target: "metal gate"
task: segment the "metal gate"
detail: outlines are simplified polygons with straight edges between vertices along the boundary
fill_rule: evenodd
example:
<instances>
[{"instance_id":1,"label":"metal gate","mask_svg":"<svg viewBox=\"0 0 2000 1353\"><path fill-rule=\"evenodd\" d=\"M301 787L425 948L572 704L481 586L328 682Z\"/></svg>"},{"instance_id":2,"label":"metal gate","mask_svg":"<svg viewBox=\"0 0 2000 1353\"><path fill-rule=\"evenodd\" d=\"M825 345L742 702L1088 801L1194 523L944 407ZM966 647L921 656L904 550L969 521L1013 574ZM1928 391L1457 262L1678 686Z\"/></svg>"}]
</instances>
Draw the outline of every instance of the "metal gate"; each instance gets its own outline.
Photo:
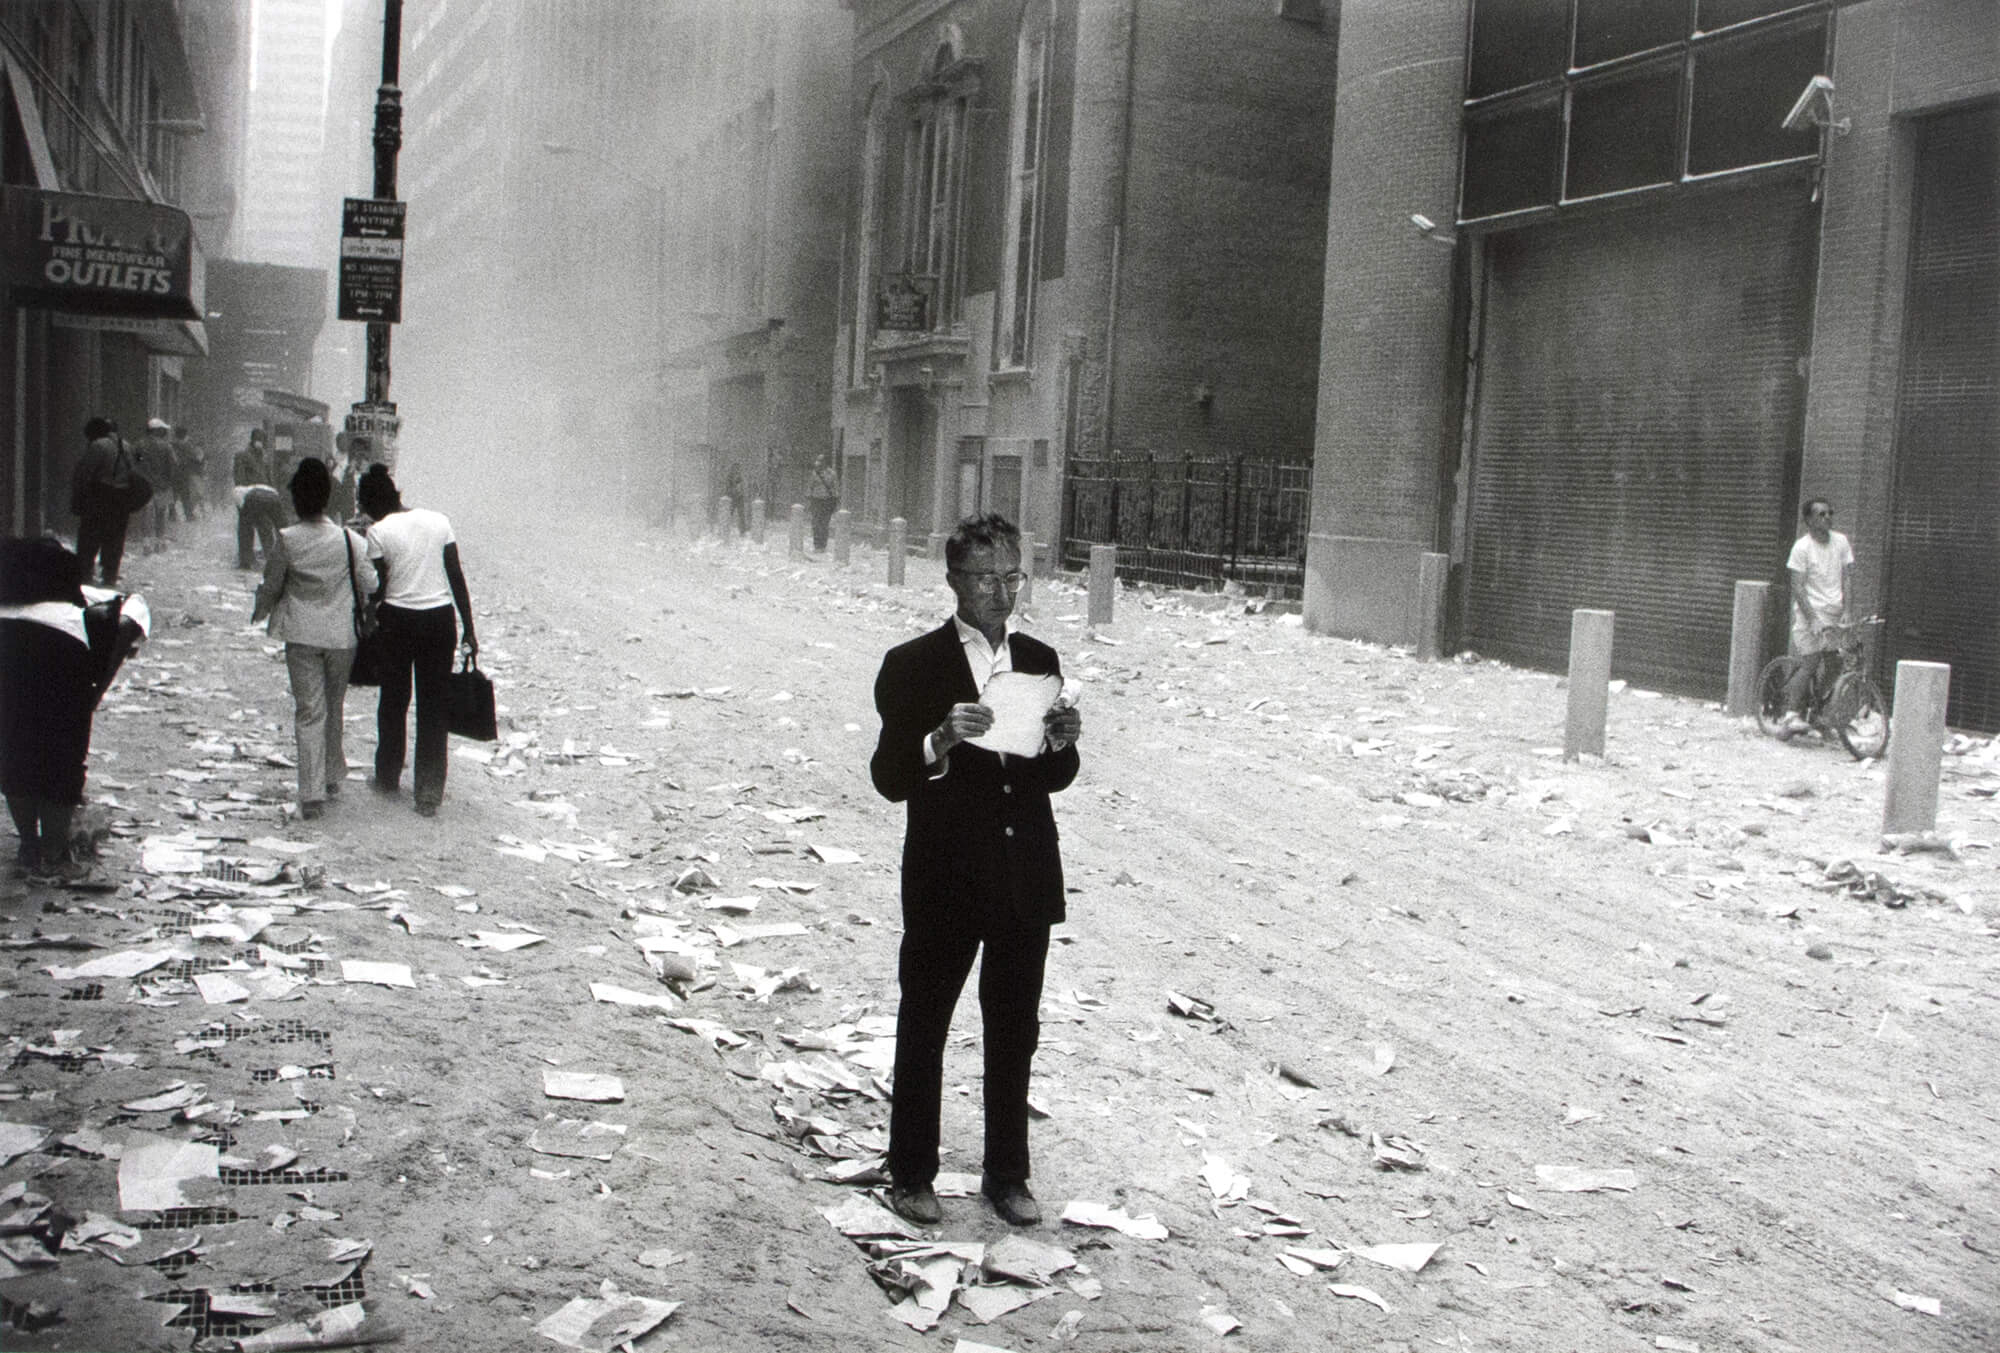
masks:
<instances>
[{"instance_id":1,"label":"metal gate","mask_svg":"<svg viewBox=\"0 0 2000 1353\"><path fill-rule=\"evenodd\" d=\"M2000 109L1990 106L1928 118L1919 128L1915 211L1897 416L1895 490L1889 530L1886 646L1890 658L1949 662L1952 670L1947 718L1955 725L1991 730L2000 728L2000 549L1994 541L1994 513L2000 509L2000 173Z\"/></svg>"},{"instance_id":2,"label":"metal gate","mask_svg":"<svg viewBox=\"0 0 2000 1353\"><path fill-rule=\"evenodd\" d=\"M1464 592L1464 641L1479 652L1549 669L1565 664L1572 610L1586 606L1617 612L1616 666L1621 673L1681 690L1718 695L1726 682L1735 579L1780 579L1790 541L1803 405L1815 215L1802 178L1766 187L1707 195L1497 235L1488 240Z\"/></svg>"},{"instance_id":3,"label":"metal gate","mask_svg":"<svg viewBox=\"0 0 2000 1353\"><path fill-rule=\"evenodd\" d=\"M1158 458L1147 451L1098 458L1072 458L1065 468L1062 567L1075 570L1087 566L1092 544L1117 545L1117 576L1178 587L1215 588L1230 580L1259 588L1268 595L1293 598L1301 595L1310 507L1311 462L1238 457L1231 459Z\"/></svg>"}]
</instances>

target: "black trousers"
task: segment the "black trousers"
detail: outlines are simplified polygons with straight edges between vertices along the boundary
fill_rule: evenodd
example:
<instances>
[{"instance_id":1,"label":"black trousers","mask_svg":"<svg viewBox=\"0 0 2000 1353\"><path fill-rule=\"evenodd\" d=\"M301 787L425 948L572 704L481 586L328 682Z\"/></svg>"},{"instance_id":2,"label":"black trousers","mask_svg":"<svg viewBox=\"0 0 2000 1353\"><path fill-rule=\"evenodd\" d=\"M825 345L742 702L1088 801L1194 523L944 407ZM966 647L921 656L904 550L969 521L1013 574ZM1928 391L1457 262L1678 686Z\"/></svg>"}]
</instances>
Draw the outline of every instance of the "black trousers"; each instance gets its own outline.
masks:
<instances>
[{"instance_id":1,"label":"black trousers","mask_svg":"<svg viewBox=\"0 0 2000 1353\"><path fill-rule=\"evenodd\" d=\"M953 1012L975 957L983 944L978 991L983 1024L985 1137L982 1170L993 1182L1024 1182L1029 1178L1028 1099L1031 1065L1039 1040L1039 1009L1049 937L1048 925L1016 926L984 937L958 926L932 921L915 923L905 933L899 956L900 987L888 1164L891 1177L900 1188L929 1185L938 1173L943 1057Z\"/></svg>"},{"instance_id":2,"label":"black trousers","mask_svg":"<svg viewBox=\"0 0 2000 1353\"><path fill-rule=\"evenodd\" d=\"M810 498L808 502L814 551L824 551L827 543L829 525L838 505L838 500L831 498Z\"/></svg>"},{"instance_id":3,"label":"black trousers","mask_svg":"<svg viewBox=\"0 0 2000 1353\"><path fill-rule=\"evenodd\" d=\"M80 516L77 534L77 553L81 559L86 579L95 563L100 584L108 587L116 581L120 571L130 514L114 512L110 513L86 513Z\"/></svg>"},{"instance_id":4,"label":"black trousers","mask_svg":"<svg viewBox=\"0 0 2000 1353\"><path fill-rule=\"evenodd\" d=\"M434 804L442 801L447 773L449 731L446 689L457 645L456 609L451 605L414 611L385 604L377 608L386 669L380 686L375 773L376 782L393 787L399 780L406 761L408 714L414 685L416 712L416 739L412 789L415 802Z\"/></svg>"}]
</instances>

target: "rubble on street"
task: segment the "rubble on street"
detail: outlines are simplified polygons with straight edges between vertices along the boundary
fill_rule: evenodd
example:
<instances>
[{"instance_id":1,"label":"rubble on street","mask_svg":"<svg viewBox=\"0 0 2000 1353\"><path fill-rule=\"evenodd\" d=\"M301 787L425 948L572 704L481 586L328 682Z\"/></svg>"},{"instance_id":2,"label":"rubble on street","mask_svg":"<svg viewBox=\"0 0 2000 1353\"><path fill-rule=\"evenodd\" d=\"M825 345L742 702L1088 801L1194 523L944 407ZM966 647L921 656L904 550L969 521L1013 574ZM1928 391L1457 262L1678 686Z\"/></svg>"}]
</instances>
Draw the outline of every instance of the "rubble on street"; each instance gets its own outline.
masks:
<instances>
[{"instance_id":1,"label":"rubble on street","mask_svg":"<svg viewBox=\"0 0 2000 1353\"><path fill-rule=\"evenodd\" d=\"M965 1004L946 1055L944 1224L920 1229L885 1209L902 816L867 784L878 656L949 610L940 565L913 558L900 588L866 545L845 566L743 541L687 541L620 521L621 546L552 575L537 530L464 512L460 546L479 583L481 658L499 690L500 739L453 742L448 790L435 819L369 787L374 692L348 693L346 791L310 822L292 799L291 712L279 647L247 623L251 583L212 521L132 564L158 626L98 712L87 793L99 867L70 885L1 882L0 1325L8 1349L269 1349L366 1345L604 1349L1551 1347L1976 1349L2000 1339L2000 1102L1990 1074L2000 973L2000 751L1962 734L1948 748L1937 833L1881 838L1882 769L1810 738L1781 744L1704 700L1617 686L1604 757L1564 762L1558 676L1314 637L1266 600L1126 589L1114 625L1090 627L1076 580L1039 577L1023 625L1058 648L1088 716L1079 781L1057 800L1072 897L1050 957L1032 1109L1040 1229L1010 1232L979 1199L979 1024Z\"/></svg>"}]
</instances>

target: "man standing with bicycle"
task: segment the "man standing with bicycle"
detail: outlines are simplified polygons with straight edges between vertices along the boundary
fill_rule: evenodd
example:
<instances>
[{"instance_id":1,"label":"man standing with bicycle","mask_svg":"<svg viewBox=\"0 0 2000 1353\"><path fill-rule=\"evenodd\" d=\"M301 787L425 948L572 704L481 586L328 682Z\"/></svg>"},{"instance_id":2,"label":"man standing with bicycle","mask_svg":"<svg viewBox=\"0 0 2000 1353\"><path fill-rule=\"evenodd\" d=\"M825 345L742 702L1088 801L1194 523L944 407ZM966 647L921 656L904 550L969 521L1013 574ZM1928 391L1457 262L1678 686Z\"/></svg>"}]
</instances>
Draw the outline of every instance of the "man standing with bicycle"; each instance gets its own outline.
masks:
<instances>
[{"instance_id":1,"label":"man standing with bicycle","mask_svg":"<svg viewBox=\"0 0 2000 1353\"><path fill-rule=\"evenodd\" d=\"M1854 556L1848 537L1830 528L1834 510L1825 498L1812 498L1801 509L1806 531L1793 544L1787 563L1791 604L1791 652L1809 659L1800 665L1787 687L1783 731L1796 734L1810 727L1803 714L1832 640L1825 628L1850 622L1851 580Z\"/></svg>"}]
</instances>

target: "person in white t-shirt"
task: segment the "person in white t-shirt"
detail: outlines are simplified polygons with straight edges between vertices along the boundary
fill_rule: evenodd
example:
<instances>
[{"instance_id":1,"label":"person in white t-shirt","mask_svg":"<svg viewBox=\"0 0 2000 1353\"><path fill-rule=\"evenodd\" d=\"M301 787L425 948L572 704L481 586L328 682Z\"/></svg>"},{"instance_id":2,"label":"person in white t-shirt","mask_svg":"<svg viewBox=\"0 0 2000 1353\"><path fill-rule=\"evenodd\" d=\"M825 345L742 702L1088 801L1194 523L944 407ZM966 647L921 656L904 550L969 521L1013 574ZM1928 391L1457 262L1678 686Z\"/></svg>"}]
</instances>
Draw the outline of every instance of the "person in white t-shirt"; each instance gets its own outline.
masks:
<instances>
[{"instance_id":1,"label":"person in white t-shirt","mask_svg":"<svg viewBox=\"0 0 2000 1353\"><path fill-rule=\"evenodd\" d=\"M386 669L381 682L374 784L379 791L396 793L406 758L408 714L414 685L416 733L412 790L417 813L434 816L444 794L448 752L447 682L460 641L453 610L463 625L462 646L474 657L478 648L469 596L451 523L441 512L404 506L386 465L370 466L357 485L358 505L372 521L367 533L367 553L381 577L376 597Z\"/></svg>"},{"instance_id":2,"label":"person in white t-shirt","mask_svg":"<svg viewBox=\"0 0 2000 1353\"><path fill-rule=\"evenodd\" d=\"M1807 657L1787 685L1785 729L1802 732L1808 725L1802 715L1825 653L1835 646L1826 628L1850 622L1851 583L1854 555L1848 537L1830 528L1834 513L1828 500L1813 497L1801 509L1807 531L1795 541L1788 558L1792 653Z\"/></svg>"}]
</instances>

